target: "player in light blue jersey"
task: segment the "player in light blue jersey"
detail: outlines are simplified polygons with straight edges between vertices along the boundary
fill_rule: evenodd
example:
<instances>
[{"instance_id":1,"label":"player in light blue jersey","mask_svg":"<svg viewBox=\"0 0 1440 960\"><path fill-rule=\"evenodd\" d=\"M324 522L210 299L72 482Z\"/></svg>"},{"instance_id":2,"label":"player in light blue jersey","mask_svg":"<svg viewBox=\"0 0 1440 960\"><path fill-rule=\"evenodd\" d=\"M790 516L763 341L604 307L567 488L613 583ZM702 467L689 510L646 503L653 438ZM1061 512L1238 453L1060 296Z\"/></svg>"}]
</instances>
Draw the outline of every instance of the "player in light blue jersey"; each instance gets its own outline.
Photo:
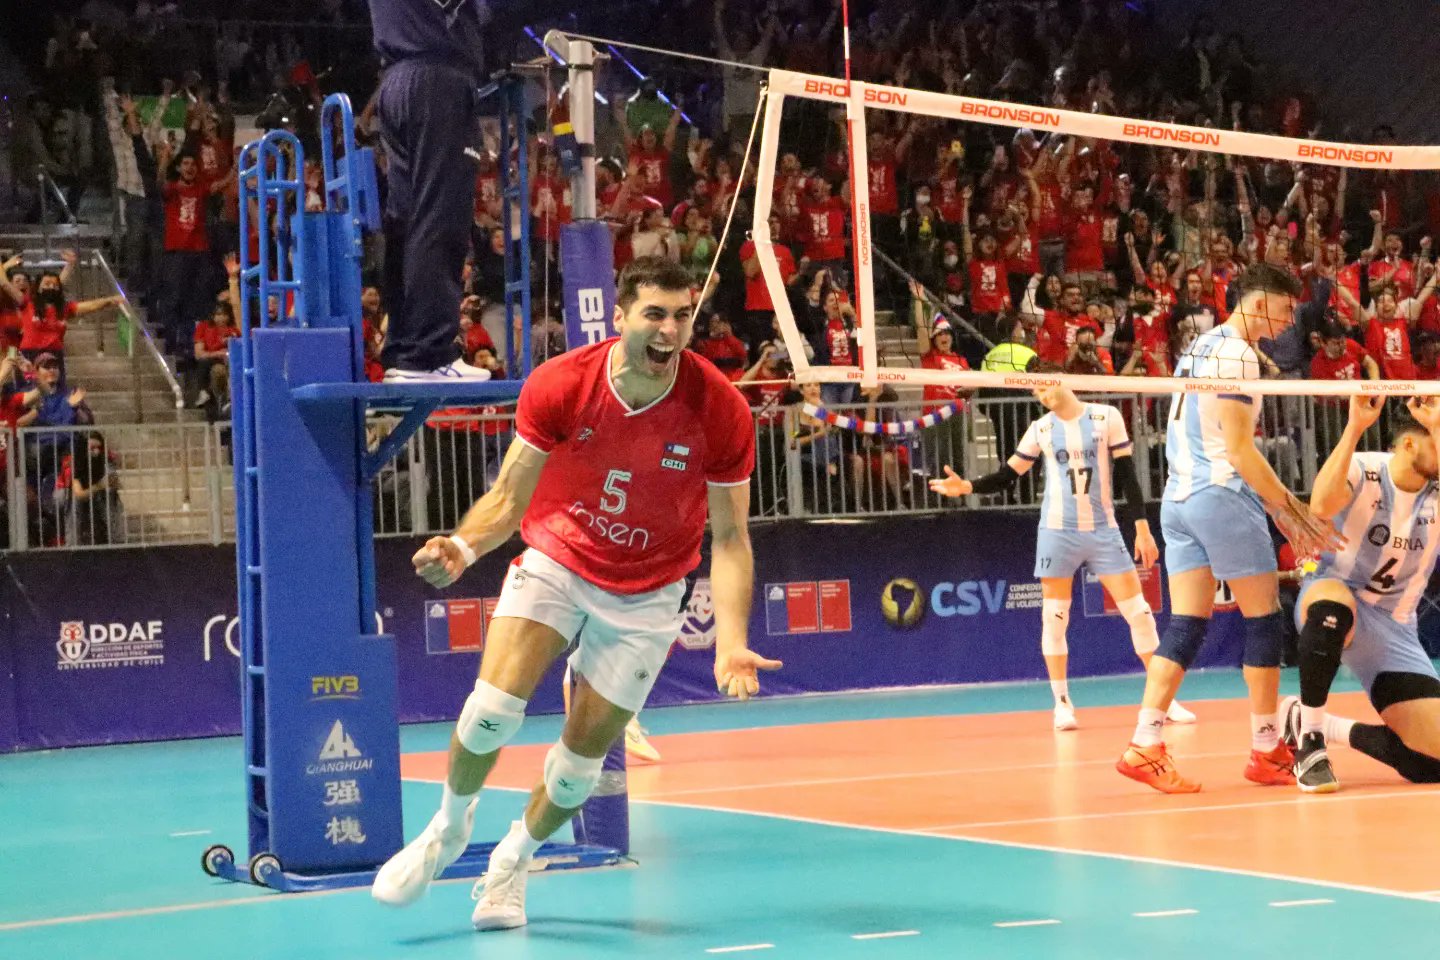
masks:
<instances>
[{"instance_id":1,"label":"player in light blue jersey","mask_svg":"<svg viewBox=\"0 0 1440 960\"><path fill-rule=\"evenodd\" d=\"M1266 519L1268 510L1300 556L1316 552L1334 542L1335 532L1286 489L1255 444L1258 398L1245 393L1186 391L1173 396L1169 416L1166 453L1169 476L1162 503L1161 521L1172 613L1156 654L1148 664L1146 688L1135 733L1116 766L1119 773L1167 793L1196 792L1201 786L1180 776L1167 752L1162 735L1165 712L1203 644L1213 608L1217 578L1227 582L1245 619L1244 674L1250 692L1251 750L1244 777L1260 784L1294 784L1291 750L1280 742L1277 703L1283 628L1279 606L1276 559ZM1277 337L1292 325L1300 283L1286 270L1264 263L1247 267L1232 286L1240 295L1229 320L1196 338L1177 363L1177 375L1198 380L1252 380L1261 377L1262 361L1253 344Z\"/></svg>"},{"instance_id":2,"label":"player in light blue jersey","mask_svg":"<svg viewBox=\"0 0 1440 960\"><path fill-rule=\"evenodd\" d=\"M1407 403L1414 421L1396 425L1390 453L1355 453L1359 440L1383 410L1383 398L1352 396L1347 427L1315 479L1310 505L1318 516L1335 519L1347 546L1321 555L1317 570L1305 579L1296 605L1301 697L1285 699L1285 738L1295 746L1296 778L1302 792L1329 793L1339 789L1326 749L1326 740L1344 743L1388 765L1414 782L1440 782L1440 681L1419 639L1416 609L1434 569L1440 544L1437 442L1440 438L1440 403L1412 399ZM1326 713L1330 686L1342 661L1357 675L1384 724L1363 724Z\"/></svg>"},{"instance_id":3,"label":"player in light blue jersey","mask_svg":"<svg viewBox=\"0 0 1440 960\"><path fill-rule=\"evenodd\" d=\"M1114 492L1117 488L1126 495L1119 513L1135 530L1135 555L1148 570L1158 558L1158 549L1144 514L1144 502L1131 461L1132 446L1121 412L1112 406L1083 402L1057 380L1056 385L1033 391L1035 397L1049 412L1029 425L1014 454L999 471L969 482L945 466L946 478L930 480L931 490L949 496L995 493L1008 488L1042 459L1045 480L1038 536L1035 574L1042 586L1041 647L1055 700L1053 719L1055 730L1076 730L1078 723L1068 691L1068 643L1066 638L1075 572L1084 564L1097 575L1129 625L1133 648L1146 665L1160 643L1153 614L1144 596L1136 568L1117 525ZM1167 719L1190 724L1196 717L1177 702L1170 703ZM1041 367L1039 372L1059 372L1058 366Z\"/></svg>"}]
</instances>

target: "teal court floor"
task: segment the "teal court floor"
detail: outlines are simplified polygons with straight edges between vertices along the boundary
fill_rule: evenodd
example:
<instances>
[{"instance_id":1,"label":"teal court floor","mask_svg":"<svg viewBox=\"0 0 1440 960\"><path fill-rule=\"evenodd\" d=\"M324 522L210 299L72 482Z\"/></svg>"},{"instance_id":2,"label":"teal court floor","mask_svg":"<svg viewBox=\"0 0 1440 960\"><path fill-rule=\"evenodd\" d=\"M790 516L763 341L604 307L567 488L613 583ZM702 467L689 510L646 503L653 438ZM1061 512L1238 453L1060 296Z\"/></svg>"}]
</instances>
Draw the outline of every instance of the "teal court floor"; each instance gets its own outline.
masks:
<instances>
[{"instance_id":1,"label":"teal court floor","mask_svg":"<svg viewBox=\"0 0 1440 960\"><path fill-rule=\"evenodd\" d=\"M1211 807L1179 806L1105 771L1124 739L1141 681L1128 677L1073 683L1085 727L1070 735L1050 732L1046 685L1026 684L794 699L646 711L645 722L668 759L654 768L631 770L634 868L539 874L530 881L529 928L481 935L469 928L470 882L441 883L420 904L398 913L375 905L364 889L285 896L209 878L200 871L200 852L219 841L244 851L240 746L236 738L68 750L0 757L0 960L187 958L262 960L478 958L698 958L736 954L769 958L1054 958L1223 960L1284 954L1367 957L1404 949L1423 957L1440 917L1440 863L1393 885L1373 881L1406 856L1424 857L1440 808L1440 791L1409 785L1347 752L1339 760L1360 777L1332 799L1216 781ZM1053 763L994 764L995 744L971 737L987 766L949 776L966 754L965 737L916 743L905 724L980 724L1037 746ZM1202 720L1235 711L1242 688L1237 672L1218 671L1190 677L1184 691ZM810 776L805 759L719 751L715 744L764 738L820 746L834 775ZM1381 861L1351 874L1294 868L1289 852L1334 843ZM483 798L475 839L498 836L524 803L517 787L533 768ZM429 820L439 786L414 779L405 785L407 837ZM443 749L450 727L437 723L403 731L406 754L427 755ZM1177 737L1177 750L1207 772L1207 789L1235 763L1207 760L1209 744ZM1127 821L1143 853L1081 848ZM1172 834L1210 848L1193 861L1148 854ZM971 806L989 809L1013 787L1015 818L963 823ZM547 745L558 733L557 717L528 720L517 743ZM1346 827L1321 833L1310 810L1343 810ZM931 769L891 770L886 757L903 755L928 760ZM1059 807L1034 812L1026 806L1042 788ZM1010 839L1016 829L1053 831L1035 842ZM1093 781L1098 797L1065 794Z\"/></svg>"}]
</instances>

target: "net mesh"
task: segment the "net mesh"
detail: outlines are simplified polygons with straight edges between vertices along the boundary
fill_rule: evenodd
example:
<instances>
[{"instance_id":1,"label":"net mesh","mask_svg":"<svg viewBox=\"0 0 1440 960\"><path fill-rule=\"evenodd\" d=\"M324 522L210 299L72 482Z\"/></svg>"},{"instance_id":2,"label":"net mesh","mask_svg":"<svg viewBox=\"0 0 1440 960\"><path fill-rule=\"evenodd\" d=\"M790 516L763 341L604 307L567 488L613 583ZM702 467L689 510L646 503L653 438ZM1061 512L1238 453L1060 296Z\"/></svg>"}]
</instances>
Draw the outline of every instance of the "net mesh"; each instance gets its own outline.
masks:
<instances>
[{"instance_id":1,"label":"net mesh","mask_svg":"<svg viewBox=\"0 0 1440 960\"><path fill-rule=\"evenodd\" d=\"M1440 320L1426 219L1431 170L1440 169L1440 148L1326 143L1249 132L1189 126L876 85L771 70L761 139L752 237L797 381L924 388L926 399L977 388L1026 389L1050 383L1126 395L1224 391L1298 398L1265 406L1277 437L1288 423L1312 423L1356 393L1440 394ZM808 301L795 296L779 246L793 248Z\"/></svg>"}]
</instances>

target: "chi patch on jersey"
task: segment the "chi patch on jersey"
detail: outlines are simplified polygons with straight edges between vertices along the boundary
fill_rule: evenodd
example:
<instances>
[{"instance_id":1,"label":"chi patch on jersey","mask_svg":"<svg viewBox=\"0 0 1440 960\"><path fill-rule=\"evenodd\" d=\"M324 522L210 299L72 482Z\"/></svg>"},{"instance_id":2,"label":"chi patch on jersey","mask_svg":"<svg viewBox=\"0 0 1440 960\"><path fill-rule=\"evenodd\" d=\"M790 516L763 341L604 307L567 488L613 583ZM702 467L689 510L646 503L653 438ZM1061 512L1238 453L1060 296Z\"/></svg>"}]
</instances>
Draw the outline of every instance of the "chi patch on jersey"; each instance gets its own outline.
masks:
<instances>
[{"instance_id":1,"label":"chi patch on jersey","mask_svg":"<svg viewBox=\"0 0 1440 960\"><path fill-rule=\"evenodd\" d=\"M689 447L680 444L670 443L664 448L664 452L660 461L660 465L665 468L684 472L688 466L688 458L691 452Z\"/></svg>"}]
</instances>

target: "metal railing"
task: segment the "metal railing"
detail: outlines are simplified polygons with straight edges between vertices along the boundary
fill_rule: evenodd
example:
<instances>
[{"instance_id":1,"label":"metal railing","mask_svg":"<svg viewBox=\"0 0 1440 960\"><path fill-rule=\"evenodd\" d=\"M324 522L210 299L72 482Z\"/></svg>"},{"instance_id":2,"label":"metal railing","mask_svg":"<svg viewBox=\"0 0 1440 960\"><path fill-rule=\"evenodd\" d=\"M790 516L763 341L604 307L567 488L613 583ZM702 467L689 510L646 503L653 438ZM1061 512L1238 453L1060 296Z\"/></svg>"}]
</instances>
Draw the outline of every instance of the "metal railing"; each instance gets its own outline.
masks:
<instances>
[{"instance_id":1,"label":"metal railing","mask_svg":"<svg viewBox=\"0 0 1440 960\"><path fill-rule=\"evenodd\" d=\"M226 542L234 538L234 503L229 424L177 423L0 430L3 490L10 549L22 550L122 547ZM1037 508L1044 493L1043 470L1032 470L1006 493L955 500L930 493L926 481L948 464L969 478L993 471L1006 461L1041 408L1029 397L981 395L948 420L906 436L869 436L829 426L805 414L799 404L756 412L757 465L752 480L751 520L857 518L958 509L1009 510ZM493 483L514 432L512 413L487 408L486 412L437 413L379 475L373 492L376 536L413 536L452 530L473 501ZM1267 398L1262 411L1261 449L1287 485L1302 494L1312 485L1319 460L1343 425L1347 408L1305 398ZM1140 486L1149 501L1163 493L1166 399L1129 396L1093 398L1121 409L1131 434ZM878 403L867 415L884 422L921 415L921 402ZM378 414L369 421L368 440L377 446L397 420ZM105 496L92 500L79 494L102 475L110 478ZM1361 450L1382 450L1383 423L1365 436ZM831 411L864 418L867 407L837 403ZM90 463L95 437L104 450L105 464Z\"/></svg>"},{"instance_id":2,"label":"metal railing","mask_svg":"<svg viewBox=\"0 0 1440 960\"><path fill-rule=\"evenodd\" d=\"M97 249L90 252L106 283L108 295L118 295L123 299L122 320L127 326L128 336L122 338L127 354L131 358L134 376L134 390L137 420L144 421L144 400L142 363L150 364L161 373L174 399L174 408L177 413L184 408L184 392L147 325L141 318L102 252ZM143 342L144 348L137 363L136 340ZM104 325L100 321L100 343L104 343Z\"/></svg>"}]
</instances>

